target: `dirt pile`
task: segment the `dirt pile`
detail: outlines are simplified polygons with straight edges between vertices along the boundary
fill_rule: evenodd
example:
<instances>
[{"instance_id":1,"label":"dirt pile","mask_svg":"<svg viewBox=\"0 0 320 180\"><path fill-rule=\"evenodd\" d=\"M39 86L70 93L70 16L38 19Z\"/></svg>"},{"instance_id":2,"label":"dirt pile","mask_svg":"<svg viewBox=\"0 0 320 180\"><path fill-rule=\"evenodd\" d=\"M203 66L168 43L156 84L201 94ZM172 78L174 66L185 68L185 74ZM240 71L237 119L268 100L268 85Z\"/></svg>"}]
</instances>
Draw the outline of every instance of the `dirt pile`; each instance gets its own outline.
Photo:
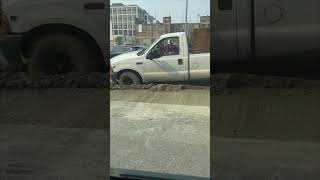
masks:
<instances>
[{"instance_id":1,"label":"dirt pile","mask_svg":"<svg viewBox=\"0 0 320 180\"><path fill-rule=\"evenodd\" d=\"M121 86L117 84L114 84L111 86L111 90L119 90L138 89L142 89L154 91L175 91L188 90L192 89L193 90L206 90L210 88L209 86L200 86L188 85L170 84L147 84L137 85Z\"/></svg>"},{"instance_id":2,"label":"dirt pile","mask_svg":"<svg viewBox=\"0 0 320 180\"><path fill-rule=\"evenodd\" d=\"M23 72L17 73L2 73L0 76L0 89L32 89L36 88L37 89L60 88L105 88L109 87L109 83L108 79L107 74L97 73L92 73L84 75L79 74L75 73L71 73L64 75L60 75L46 76L42 77L39 81L35 82L31 81L27 74Z\"/></svg>"},{"instance_id":3,"label":"dirt pile","mask_svg":"<svg viewBox=\"0 0 320 180\"><path fill-rule=\"evenodd\" d=\"M320 81L316 80L307 80L299 78L272 76L265 76L250 74L214 74L211 78L211 84L205 86L182 84L174 83L176 84L147 84L137 85L121 86L117 83L111 82L107 74L99 73L92 73L84 75L76 73L71 73L64 75L43 76L38 82L32 82L27 74L23 72L16 73L0 73L0 89L38 89L61 88L110 88L110 90L144 89L147 89L153 91L177 91L189 89L207 89L211 87L215 94L223 93L227 89L250 88L278 88L282 89L299 88L308 88L320 86Z\"/></svg>"},{"instance_id":4,"label":"dirt pile","mask_svg":"<svg viewBox=\"0 0 320 180\"><path fill-rule=\"evenodd\" d=\"M228 89L251 88L268 88L287 89L296 88L300 89L309 88L320 87L320 81L316 80L308 80L300 78L289 77L271 76L265 76L250 74L214 74L211 79L211 87L216 94L220 94L224 92L224 91Z\"/></svg>"}]
</instances>

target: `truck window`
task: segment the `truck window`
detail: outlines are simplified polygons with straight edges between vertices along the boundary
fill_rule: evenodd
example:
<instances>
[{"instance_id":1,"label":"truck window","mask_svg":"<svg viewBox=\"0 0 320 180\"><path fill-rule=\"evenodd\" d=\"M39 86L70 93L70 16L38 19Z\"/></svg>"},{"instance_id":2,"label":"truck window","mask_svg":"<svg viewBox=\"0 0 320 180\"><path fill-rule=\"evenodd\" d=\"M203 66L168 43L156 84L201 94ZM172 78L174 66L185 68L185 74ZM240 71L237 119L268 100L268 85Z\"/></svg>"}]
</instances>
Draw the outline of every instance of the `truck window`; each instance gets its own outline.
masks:
<instances>
[{"instance_id":1,"label":"truck window","mask_svg":"<svg viewBox=\"0 0 320 180\"><path fill-rule=\"evenodd\" d=\"M173 37L171 38L166 38L157 43L157 45L152 49L158 49L160 52L162 56L166 56L179 55L180 53L179 38L177 37Z\"/></svg>"},{"instance_id":2,"label":"truck window","mask_svg":"<svg viewBox=\"0 0 320 180\"><path fill-rule=\"evenodd\" d=\"M233 4L233 0L218 0L218 4L219 10L232 10Z\"/></svg>"}]
</instances>

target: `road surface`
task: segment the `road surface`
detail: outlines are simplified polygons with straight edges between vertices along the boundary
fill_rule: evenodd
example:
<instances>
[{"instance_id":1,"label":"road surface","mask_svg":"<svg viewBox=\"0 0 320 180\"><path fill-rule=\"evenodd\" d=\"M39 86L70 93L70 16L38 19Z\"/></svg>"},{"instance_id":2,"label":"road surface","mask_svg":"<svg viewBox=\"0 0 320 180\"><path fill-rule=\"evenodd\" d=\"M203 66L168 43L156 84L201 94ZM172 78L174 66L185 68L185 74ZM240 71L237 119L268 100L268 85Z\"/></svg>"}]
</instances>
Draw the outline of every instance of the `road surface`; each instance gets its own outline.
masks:
<instances>
[{"instance_id":1,"label":"road surface","mask_svg":"<svg viewBox=\"0 0 320 180\"><path fill-rule=\"evenodd\" d=\"M110 109L111 122L110 126L111 130L111 140L110 147L111 167L116 168L130 169L165 173L198 176L209 177L210 173L210 100L209 91L195 91L191 90L185 91L171 91L153 92L149 90L123 90L121 91L112 91Z\"/></svg>"}]
</instances>

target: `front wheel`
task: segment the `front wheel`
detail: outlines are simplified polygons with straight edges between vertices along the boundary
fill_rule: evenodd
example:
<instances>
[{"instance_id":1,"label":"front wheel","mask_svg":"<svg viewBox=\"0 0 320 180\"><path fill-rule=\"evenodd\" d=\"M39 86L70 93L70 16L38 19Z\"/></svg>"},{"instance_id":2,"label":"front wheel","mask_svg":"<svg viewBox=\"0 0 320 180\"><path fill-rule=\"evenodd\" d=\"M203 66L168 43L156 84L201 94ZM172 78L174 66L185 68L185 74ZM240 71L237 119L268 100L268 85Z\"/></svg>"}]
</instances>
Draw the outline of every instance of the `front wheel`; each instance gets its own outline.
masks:
<instances>
[{"instance_id":1,"label":"front wheel","mask_svg":"<svg viewBox=\"0 0 320 180\"><path fill-rule=\"evenodd\" d=\"M89 45L84 40L80 39L75 36L69 34L59 33L53 34L48 34L41 37L36 40L33 44L31 58L28 64L28 67L30 75L33 80L36 80L40 78L40 76L45 75L64 74L75 71L84 74L92 72L98 72L99 68L97 62L97 55Z\"/></svg>"},{"instance_id":2,"label":"front wheel","mask_svg":"<svg viewBox=\"0 0 320 180\"><path fill-rule=\"evenodd\" d=\"M119 79L119 84L122 85L137 85L142 83L141 79L136 73L130 72L124 72L120 74Z\"/></svg>"}]
</instances>

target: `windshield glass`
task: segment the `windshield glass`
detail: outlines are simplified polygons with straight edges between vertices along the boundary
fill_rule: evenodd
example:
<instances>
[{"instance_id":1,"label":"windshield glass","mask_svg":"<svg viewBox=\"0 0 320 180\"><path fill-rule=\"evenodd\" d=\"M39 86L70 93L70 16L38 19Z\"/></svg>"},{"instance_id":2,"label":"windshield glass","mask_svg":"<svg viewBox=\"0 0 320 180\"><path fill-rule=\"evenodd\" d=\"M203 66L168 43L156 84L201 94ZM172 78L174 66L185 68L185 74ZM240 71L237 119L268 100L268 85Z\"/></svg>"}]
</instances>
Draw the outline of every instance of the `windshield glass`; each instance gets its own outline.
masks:
<instances>
[{"instance_id":1,"label":"windshield glass","mask_svg":"<svg viewBox=\"0 0 320 180\"><path fill-rule=\"evenodd\" d=\"M170 8L178 14L183 14L185 10L184 1L164 0L160 1L148 0L143 1L135 0L117 0L117 3L109 5L112 10L110 16L112 21L110 25L114 33L115 45L125 44L133 49L137 47L144 47L144 49L116 58L110 62L114 72L110 93L110 168L115 169L128 169L126 172L135 174L133 171L146 172L150 175L163 174L181 175L185 177L195 177L210 178L210 88L209 84L210 74L210 54L192 56L190 67L197 68L199 73L193 76L193 71L188 74L188 53L184 48L188 44L185 38L194 37L193 32L200 27L199 23L190 23L188 33L183 34L185 30L185 22L178 16L165 16ZM201 5L203 11L190 6L190 11L196 12L193 21L197 22L197 14L210 12L210 1ZM195 37L201 37L200 41L195 42L195 48L203 48L211 37L199 34ZM147 10L155 8L162 16L154 17ZM143 9L147 11L140 18L139 11ZM199 4L196 0L189 0L188 3ZM136 24L131 24L134 18ZM144 56L148 54L148 61ZM133 6L129 4L139 4Z\"/></svg>"},{"instance_id":2,"label":"windshield glass","mask_svg":"<svg viewBox=\"0 0 320 180\"><path fill-rule=\"evenodd\" d=\"M154 47L154 45L159 39L158 37L157 39L150 44L150 45L145 48L144 48L139 52L136 54L139 56L143 55L143 53L144 55L146 51L147 52L153 45Z\"/></svg>"}]
</instances>

